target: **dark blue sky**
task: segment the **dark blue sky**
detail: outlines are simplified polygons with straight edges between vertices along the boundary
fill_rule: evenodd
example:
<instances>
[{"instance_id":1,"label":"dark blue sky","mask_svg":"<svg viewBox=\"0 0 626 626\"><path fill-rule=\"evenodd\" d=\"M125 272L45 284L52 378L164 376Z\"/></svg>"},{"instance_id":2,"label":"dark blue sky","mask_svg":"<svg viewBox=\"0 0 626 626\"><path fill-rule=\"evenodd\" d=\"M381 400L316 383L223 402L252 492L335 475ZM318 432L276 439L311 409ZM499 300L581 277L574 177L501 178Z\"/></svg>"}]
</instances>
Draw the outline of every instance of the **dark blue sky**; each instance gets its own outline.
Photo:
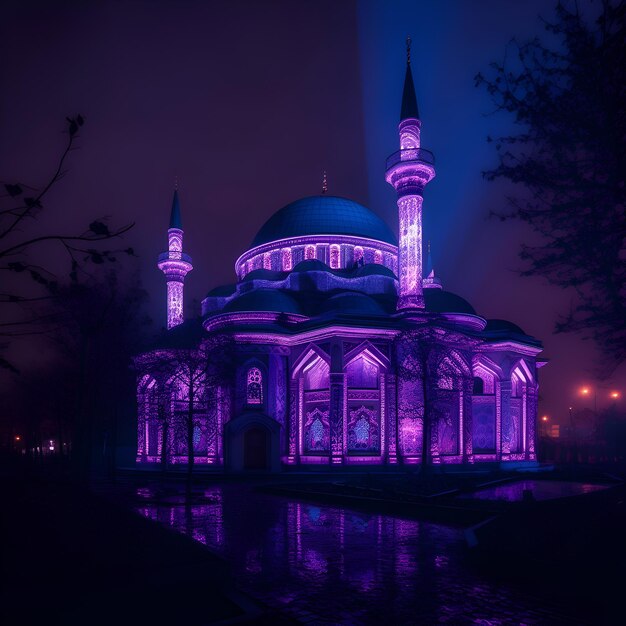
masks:
<instances>
[{"instance_id":1,"label":"dark blue sky","mask_svg":"<svg viewBox=\"0 0 626 626\"><path fill-rule=\"evenodd\" d=\"M200 300L211 287L234 280L233 265L264 221L286 202L321 191L322 170L328 170L330 193L350 197L372 208L398 230L393 190L384 183L384 159L397 148L397 125L404 67L405 36L412 35L414 76L423 125L422 143L437 155L437 176L427 189L424 205L426 239L431 239L436 268L446 288L466 298L486 317L508 318L544 341L551 364L542 370L542 411L566 421L568 405L583 405L574 395L579 384L593 381L593 360L599 358L592 346L572 336L552 336L557 311L567 308L571 296L536 279L521 279L515 274L517 245L529 235L518 225L485 220L487 212L503 206L504 187L483 182L480 172L495 163L493 149L484 139L510 129L508 119L486 115L492 108L486 94L474 87L474 75L503 56L506 44L514 35L523 39L543 33L538 14L550 15L552 2L461 1L273 2L140 1L130 2L4 2L0 14L0 78L4 95L0 102L1 176L40 184L51 171L61 143L64 116L80 112L88 119L66 177L51 194L46 215L34 228L76 230L98 216L111 215L115 222L137 221L126 242L138 249L140 275L152 298L151 311L161 324L164 320L165 285L154 261L164 246L174 177L179 178L187 251L193 256L195 268L187 280L187 301ZM626 389L624 371L616 382Z\"/></svg>"}]
</instances>

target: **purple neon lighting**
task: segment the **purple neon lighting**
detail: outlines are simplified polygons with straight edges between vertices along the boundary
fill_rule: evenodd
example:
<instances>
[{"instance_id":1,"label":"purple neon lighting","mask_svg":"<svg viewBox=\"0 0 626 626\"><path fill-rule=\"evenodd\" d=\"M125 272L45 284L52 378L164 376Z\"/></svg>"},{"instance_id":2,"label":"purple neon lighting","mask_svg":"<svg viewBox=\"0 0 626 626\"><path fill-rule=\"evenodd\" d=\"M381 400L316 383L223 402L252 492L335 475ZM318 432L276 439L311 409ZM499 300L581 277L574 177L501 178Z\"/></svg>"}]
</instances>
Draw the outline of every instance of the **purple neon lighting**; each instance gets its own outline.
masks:
<instances>
[{"instance_id":1,"label":"purple neon lighting","mask_svg":"<svg viewBox=\"0 0 626 626\"><path fill-rule=\"evenodd\" d=\"M409 118L401 122L399 126L400 144L401 151L402 150L420 149L421 121L417 119L413 119ZM416 158L416 156L407 151L405 159Z\"/></svg>"},{"instance_id":2,"label":"purple neon lighting","mask_svg":"<svg viewBox=\"0 0 626 626\"><path fill-rule=\"evenodd\" d=\"M387 243L355 236L354 235L310 235L280 240L258 246L247 251L238 258L235 264L235 271L240 280L253 270L262 268L274 271L290 271L299 261L317 259L328 265L333 269L340 269L353 266L355 260L355 247L361 249L356 253L366 261L381 264L397 273L397 247Z\"/></svg>"},{"instance_id":3,"label":"purple neon lighting","mask_svg":"<svg viewBox=\"0 0 626 626\"><path fill-rule=\"evenodd\" d=\"M421 216L423 198L419 196L405 196L398 199L400 244L399 245L399 260L400 268L398 309L417 308L424 308L422 277L422 214Z\"/></svg>"},{"instance_id":4,"label":"purple neon lighting","mask_svg":"<svg viewBox=\"0 0 626 626\"><path fill-rule=\"evenodd\" d=\"M183 293L183 287L186 274L193 269L191 258L183 253L183 233L182 229L170 228L168 232L168 251L159 256L158 268L165 274L167 285L167 328L170 329L184 322Z\"/></svg>"},{"instance_id":5,"label":"purple neon lighting","mask_svg":"<svg viewBox=\"0 0 626 626\"><path fill-rule=\"evenodd\" d=\"M254 367L248 370L247 377L247 384L246 391L248 405L261 405L263 402L263 396L262 373L258 368Z\"/></svg>"}]
</instances>

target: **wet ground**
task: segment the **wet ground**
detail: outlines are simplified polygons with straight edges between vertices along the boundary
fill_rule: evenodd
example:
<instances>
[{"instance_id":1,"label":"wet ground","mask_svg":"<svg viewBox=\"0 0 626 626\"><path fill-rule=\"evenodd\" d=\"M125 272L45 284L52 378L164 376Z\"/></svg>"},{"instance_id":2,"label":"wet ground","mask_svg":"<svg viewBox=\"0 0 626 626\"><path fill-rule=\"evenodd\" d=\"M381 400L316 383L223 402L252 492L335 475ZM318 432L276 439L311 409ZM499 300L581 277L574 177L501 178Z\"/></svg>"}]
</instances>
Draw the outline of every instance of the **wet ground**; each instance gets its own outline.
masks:
<instances>
[{"instance_id":1,"label":"wet ground","mask_svg":"<svg viewBox=\"0 0 626 626\"><path fill-rule=\"evenodd\" d=\"M532 494L532 499L540 501L587 494L596 491L607 489L606 485L577 482L550 480L534 480L529 479L510 482L481 489L458 497L464 499L497 500L512 502L523 502L525 492Z\"/></svg>"},{"instance_id":2,"label":"wet ground","mask_svg":"<svg viewBox=\"0 0 626 626\"><path fill-rule=\"evenodd\" d=\"M534 588L531 580L525 585L501 582L478 572L469 562L463 529L378 514L369 514L338 506L318 505L257 492L250 485L229 484L208 487L187 506L183 496L158 497L150 486L134 489L132 505L140 514L192 537L228 560L239 588L265 604L303 622L317 624L474 624L486 626L509 624L581 624L576 608L551 600L550 589Z\"/></svg>"}]
</instances>

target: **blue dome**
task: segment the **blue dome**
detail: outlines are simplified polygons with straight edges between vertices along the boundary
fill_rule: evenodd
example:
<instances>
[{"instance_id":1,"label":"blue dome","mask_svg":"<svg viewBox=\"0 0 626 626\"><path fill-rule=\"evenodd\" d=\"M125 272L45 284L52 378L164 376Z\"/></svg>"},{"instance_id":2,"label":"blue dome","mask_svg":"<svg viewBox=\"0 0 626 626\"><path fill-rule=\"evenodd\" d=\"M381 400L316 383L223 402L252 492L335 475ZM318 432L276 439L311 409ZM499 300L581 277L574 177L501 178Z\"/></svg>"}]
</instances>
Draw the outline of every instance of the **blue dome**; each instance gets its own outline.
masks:
<instances>
[{"instance_id":1,"label":"blue dome","mask_svg":"<svg viewBox=\"0 0 626 626\"><path fill-rule=\"evenodd\" d=\"M251 247L290 237L331 234L355 236L382 241L397 246L397 240L385 222L371 211L358 203L345 198L322 195L304 198L291 203L276 212L259 230L252 243Z\"/></svg>"}]
</instances>

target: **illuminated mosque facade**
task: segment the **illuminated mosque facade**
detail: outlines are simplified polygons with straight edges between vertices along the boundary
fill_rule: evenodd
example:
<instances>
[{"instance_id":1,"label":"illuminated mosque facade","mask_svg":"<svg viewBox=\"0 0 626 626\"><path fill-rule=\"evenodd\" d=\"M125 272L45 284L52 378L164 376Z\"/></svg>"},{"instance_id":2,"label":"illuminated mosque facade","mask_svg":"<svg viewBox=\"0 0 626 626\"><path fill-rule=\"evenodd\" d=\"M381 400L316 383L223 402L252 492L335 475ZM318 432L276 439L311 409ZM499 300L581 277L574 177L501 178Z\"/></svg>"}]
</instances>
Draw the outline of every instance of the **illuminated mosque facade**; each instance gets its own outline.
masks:
<instances>
[{"instance_id":1,"label":"illuminated mosque facade","mask_svg":"<svg viewBox=\"0 0 626 626\"><path fill-rule=\"evenodd\" d=\"M168 328L164 341L135 359L138 375L138 464L187 464L189 443L193 442L193 463L217 466L227 471L275 471L291 467L405 466L415 464L471 464L483 462L531 462L536 460L538 380L540 343L511 322L483 319L465 299L444 290L422 245L422 191L435 176L434 155L421 147L421 126L409 58L407 64L399 127L399 150L386 159L386 181L396 190L399 219L399 238L374 212L351 200L324 194L297 200L280 209L260 228L251 245L235 262L237 283L212 289L203 301L200 320L183 320L183 285L193 261L184 251L180 204L175 191L168 235L168 251L159 256L158 266L166 276ZM220 378L211 375L210 349L217 338L227 340L232 350L232 367Z\"/></svg>"}]
</instances>

